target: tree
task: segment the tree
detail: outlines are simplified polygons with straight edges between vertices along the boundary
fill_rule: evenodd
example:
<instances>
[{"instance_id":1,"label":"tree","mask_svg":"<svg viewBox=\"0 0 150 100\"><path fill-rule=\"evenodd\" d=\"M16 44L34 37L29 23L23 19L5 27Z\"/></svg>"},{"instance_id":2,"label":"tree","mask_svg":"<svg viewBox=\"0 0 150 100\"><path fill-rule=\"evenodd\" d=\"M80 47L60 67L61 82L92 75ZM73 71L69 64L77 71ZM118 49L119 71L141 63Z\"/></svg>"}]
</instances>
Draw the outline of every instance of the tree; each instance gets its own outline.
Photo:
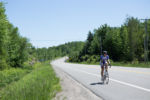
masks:
<instances>
[{"instance_id":1,"label":"tree","mask_svg":"<svg viewBox=\"0 0 150 100\"><path fill-rule=\"evenodd\" d=\"M6 41L7 27L7 21L5 13L5 10L2 2L0 2L0 69L3 69L7 67L6 60L6 54L7 56L6 51L6 47L5 46L6 42L5 39Z\"/></svg>"},{"instance_id":2,"label":"tree","mask_svg":"<svg viewBox=\"0 0 150 100\"><path fill-rule=\"evenodd\" d=\"M91 31L89 31L88 36L83 49L85 50L83 50L84 54L91 54L91 50L90 49L91 43L93 39L93 33L92 35Z\"/></svg>"},{"instance_id":3,"label":"tree","mask_svg":"<svg viewBox=\"0 0 150 100\"><path fill-rule=\"evenodd\" d=\"M121 42L122 43L121 46L122 54L121 52L122 60L128 61L129 59L130 61L130 57L129 53L130 55L129 50L129 44L128 46L129 42L128 34L127 27L122 25L120 30L120 34Z\"/></svg>"},{"instance_id":4,"label":"tree","mask_svg":"<svg viewBox=\"0 0 150 100\"><path fill-rule=\"evenodd\" d=\"M18 32L18 28L13 26L12 24L9 24L8 31L9 29L8 36L9 36L7 44L7 51L8 55L7 57L7 61L9 65L9 66L14 67L22 67L23 63L27 60L28 53L27 52L28 42L26 38L20 36Z\"/></svg>"},{"instance_id":5,"label":"tree","mask_svg":"<svg viewBox=\"0 0 150 100\"><path fill-rule=\"evenodd\" d=\"M129 60L131 61L135 60L137 54L135 53L139 53L138 48L139 50L138 46L140 45L141 47L140 43L141 43L140 39L141 41L140 25L140 23L138 19L136 18L130 17L126 19L126 26L128 31L129 45L129 50L130 56Z\"/></svg>"},{"instance_id":6,"label":"tree","mask_svg":"<svg viewBox=\"0 0 150 100\"><path fill-rule=\"evenodd\" d=\"M82 49L79 55L72 55L76 58L75 59L79 58L78 59L82 58L88 60L93 56L94 58L94 55L100 55L101 49L104 50L108 51L108 55L109 54L111 59L115 61L127 61L136 62L144 60L144 37L145 33L144 29L144 23L141 23L137 18L129 17L128 17L125 22L121 27L110 27L106 24L102 25L97 29L94 29L93 39L89 42L90 38L89 39L90 35L89 33L85 44L84 49ZM148 21L148 27L150 26L150 21ZM150 47L150 36L149 38L149 49ZM148 30L149 35L150 33L149 27ZM101 47L102 44L102 49ZM150 58L150 53L149 56ZM80 61L82 61L81 59ZM85 55L86 54L88 55ZM87 58L88 57L90 58Z\"/></svg>"},{"instance_id":7,"label":"tree","mask_svg":"<svg viewBox=\"0 0 150 100\"><path fill-rule=\"evenodd\" d=\"M100 46L102 42L103 51L104 50L106 50L106 47L103 42L105 40L107 32L111 29L110 28L107 24L105 24L103 25L97 29L94 30L94 37L92 42L91 43L91 50L92 54L99 55L100 55L101 46ZM101 42L100 40L101 37Z\"/></svg>"}]
</instances>

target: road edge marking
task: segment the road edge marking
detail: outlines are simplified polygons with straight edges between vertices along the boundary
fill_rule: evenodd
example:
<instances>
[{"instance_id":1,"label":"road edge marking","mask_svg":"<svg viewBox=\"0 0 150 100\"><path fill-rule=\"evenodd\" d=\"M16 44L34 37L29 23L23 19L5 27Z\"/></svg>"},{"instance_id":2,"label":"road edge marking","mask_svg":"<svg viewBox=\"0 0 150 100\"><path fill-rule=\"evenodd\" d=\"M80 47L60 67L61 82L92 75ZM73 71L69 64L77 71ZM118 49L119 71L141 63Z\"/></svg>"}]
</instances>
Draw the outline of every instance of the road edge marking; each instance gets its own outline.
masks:
<instances>
[{"instance_id":1,"label":"road edge marking","mask_svg":"<svg viewBox=\"0 0 150 100\"><path fill-rule=\"evenodd\" d=\"M134 85L130 83L120 81L115 79L109 78L110 80L118 83L132 87L142 90L149 92L150 92L150 89L148 89L141 87L137 85ZM74 69L84 73L88 73L87 74L95 76L100 77L100 75L95 74L84 71L77 69L74 68Z\"/></svg>"},{"instance_id":2,"label":"road edge marking","mask_svg":"<svg viewBox=\"0 0 150 100\"><path fill-rule=\"evenodd\" d=\"M85 85L76 79L70 74L65 71L61 68L56 65L52 65L53 67L57 67L57 69L62 71L63 73L67 75L67 77L77 83L78 86L85 89L90 92L94 95L98 97L100 99L98 100L103 100L105 99L96 93L96 92L89 88Z\"/></svg>"}]
</instances>

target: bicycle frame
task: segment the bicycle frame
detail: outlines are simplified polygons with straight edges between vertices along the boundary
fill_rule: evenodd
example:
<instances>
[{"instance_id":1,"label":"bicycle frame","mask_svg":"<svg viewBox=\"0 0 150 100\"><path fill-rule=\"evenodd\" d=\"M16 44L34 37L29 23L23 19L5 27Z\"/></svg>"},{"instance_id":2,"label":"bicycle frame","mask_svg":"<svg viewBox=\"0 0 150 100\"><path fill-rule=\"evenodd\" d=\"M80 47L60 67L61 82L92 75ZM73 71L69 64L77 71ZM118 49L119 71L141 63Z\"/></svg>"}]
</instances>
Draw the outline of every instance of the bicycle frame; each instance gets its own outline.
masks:
<instances>
[{"instance_id":1,"label":"bicycle frame","mask_svg":"<svg viewBox=\"0 0 150 100\"><path fill-rule=\"evenodd\" d=\"M103 80L103 84L106 84L104 83L108 84L109 83L109 79L108 68L106 72L106 67L104 67Z\"/></svg>"}]
</instances>

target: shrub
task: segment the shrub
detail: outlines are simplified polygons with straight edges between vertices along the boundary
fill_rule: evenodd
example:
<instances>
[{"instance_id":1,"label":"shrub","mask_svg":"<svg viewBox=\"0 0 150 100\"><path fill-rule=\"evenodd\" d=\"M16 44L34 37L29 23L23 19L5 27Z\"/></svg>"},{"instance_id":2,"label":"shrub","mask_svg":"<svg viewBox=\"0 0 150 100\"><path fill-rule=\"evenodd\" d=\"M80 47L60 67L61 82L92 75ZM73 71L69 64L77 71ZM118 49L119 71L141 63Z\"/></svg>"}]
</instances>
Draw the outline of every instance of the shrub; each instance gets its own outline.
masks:
<instances>
[{"instance_id":1,"label":"shrub","mask_svg":"<svg viewBox=\"0 0 150 100\"><path fill-rule=\"evenodd\" d=\"M32 72L28 74L18 81L13 83L10 85L9 85L1 91L1 100L48 100L53 98L57 91L59 91L61 88L59 84L59 80L56 76L53 69L49 65L49 63L43 64L39 64L39 67L35 67L37 68L32 71Z\"/></svg>"},{"instance_id":2,"label":"shrub","mask_svg":"<svg viewBox=\"0 0 150 100\"><path fill-rule=\"evenodd\" d=\"M3 87L4 87L12 82L19 80L21 78L25 75L31 71L29 70L27 70L19 68L10 68L12 69L8 69L1 71L0 72L0 88Z\"/></svg>"}]
</instances>

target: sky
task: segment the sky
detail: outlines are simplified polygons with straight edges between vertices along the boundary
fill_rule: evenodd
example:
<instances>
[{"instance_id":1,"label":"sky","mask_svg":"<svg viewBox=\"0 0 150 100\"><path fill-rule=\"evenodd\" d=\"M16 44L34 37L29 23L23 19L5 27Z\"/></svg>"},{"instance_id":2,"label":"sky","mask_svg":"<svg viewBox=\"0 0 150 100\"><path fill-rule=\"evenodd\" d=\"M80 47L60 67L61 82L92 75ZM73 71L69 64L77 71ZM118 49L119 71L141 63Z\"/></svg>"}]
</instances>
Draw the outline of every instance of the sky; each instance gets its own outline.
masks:
<instances>
[{"instance_id":1,"label":"sky","mask_svg":"<svg viewBox=\"0 0 150 100\"><path fill-rule=\"evenodd\" d=\"M23 36L28 38L29 40L33 45L34 46L39 48L44 47L48 47L55 46L69 42L74 41L85 41L87 37L87 35L89 31L93 31L94 29L99 27L104 24L108 24L109 26L116 27L121 26L125 21L127 17L128 16L132 16L140 19L143 18L150 18L150 0L0 0L5 2L6 13L8 19L14 26L19 28L19 33Z\"/></svg>"}]
</instances>

